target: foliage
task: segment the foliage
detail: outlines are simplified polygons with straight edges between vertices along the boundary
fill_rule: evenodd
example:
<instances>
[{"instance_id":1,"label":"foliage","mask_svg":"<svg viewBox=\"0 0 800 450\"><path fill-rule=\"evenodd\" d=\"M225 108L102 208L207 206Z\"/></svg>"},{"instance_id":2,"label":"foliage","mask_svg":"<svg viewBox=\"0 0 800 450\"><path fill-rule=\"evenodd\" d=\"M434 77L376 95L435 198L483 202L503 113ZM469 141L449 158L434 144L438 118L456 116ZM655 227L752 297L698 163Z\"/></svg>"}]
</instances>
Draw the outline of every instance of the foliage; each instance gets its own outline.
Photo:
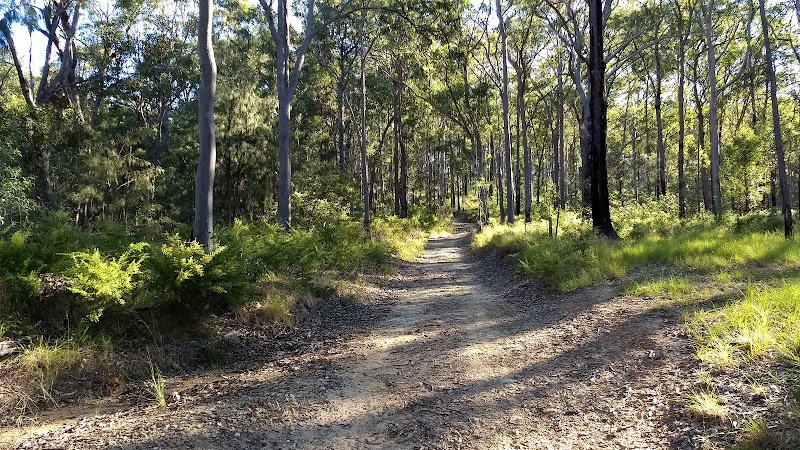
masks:
<instances>
[{"instance_id":1,"label":"foliage","mask_svg":"<svg viewBox=\"0 0 800 450\"><path fill-rule=\"evenodd\" d=\"M689 396L686 408L692 415L701 420L721 421L728 417L728 410L721 403L719 397L714 390L706 391L700 391L692 392Z\"/></svg>"},{"instance_id":2,"label":"foliage","mask_svg":"<svg viewBox=\"0 0 800 450\"><path fill-rule=\"evenodd\" d=\"M77 373L84 370L91 369L94 357L94 350L91 346L85 345L73 339L66 339L50 342L40 339L23 353L20 363L22 369L36 385L39 390L39 395L46 400L53 401L53 389L56 384L69 374ZM18 405L27 407L32 405Z\"/></svg>"},{"instance_id":3,"label":"foliage","mask_svg":"<svg viewBox=\"0 0 800 450\"><path fill-rule=\"evenodd\" d=\"M211 253L206 252L197 242L185 242L175 235L168 238L167 242L151 253L147 260L146 297L145 302L148 306L194 320L211 311L220 311L226 306L238 304L246 300L249 289L248 276L243 265L240 252L232 247L219 246Z\"/></svg>"},{"instance_id":4,"label":"foliage","mask_svg":"<svg viewBox=\"0 0 800 450\"><path fill-rule=\"evenodd\" d=\"M130 249L118 258L104 258L96 248L93 252L76 252L71 255L74 265L67 273L68 290L78 296L86 310L85 320L91 322L98 322L105 309L119 305L124 305L131 297L139 282L138 277L141 273L141 266L145 257L143 253L146 244L132 245Z\"/></svg>"},{"instance_id":5,"label":"foliage","mask_svg":"<svg viewBox=\"0 0 800 450\"><path fill-rule=\"evenodd\" d=\"M157 407L164 408L166 407L165 384L161 371L154 363L150 362L150 378L147 389L149 394L153 397L154 402Z\"/></svg>"}]
</instances>

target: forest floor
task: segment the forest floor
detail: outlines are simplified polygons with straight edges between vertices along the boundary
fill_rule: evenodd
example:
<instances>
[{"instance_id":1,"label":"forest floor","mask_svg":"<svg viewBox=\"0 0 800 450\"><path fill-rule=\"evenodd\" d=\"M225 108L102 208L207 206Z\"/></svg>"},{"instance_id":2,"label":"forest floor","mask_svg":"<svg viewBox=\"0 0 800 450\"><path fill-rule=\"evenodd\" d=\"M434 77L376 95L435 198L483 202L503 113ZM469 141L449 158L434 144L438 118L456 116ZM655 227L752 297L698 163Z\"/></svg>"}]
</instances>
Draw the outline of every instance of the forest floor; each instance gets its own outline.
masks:
<instances>
[{"instance_id":1,"label":"forest floor","mask_svg":"<svg viewBox=\"0 0 800 450\"><path fill-rule=\"evenodd\" d=\"M474 253L470 249L471 225L456 224L455 233L430 240L425 255L412 262L399 264L396 275L374 289L372 301L343 303L321 310L319 318L269 344L239 331L243 346L239 364L221 370L167 379L168 405L111 406L102 402L41 417L36 427L0 430L0 447L51 449L196 449L329 448L341 449L470 448L481 449L698 448L695 428L688 422L680 399L689 392L695 365L689 340L682 327L682 308L622 295L617 284L605 284L566 294L554 293L516 277L513 263L491 253Z\"/></svg>"}]
</instances>

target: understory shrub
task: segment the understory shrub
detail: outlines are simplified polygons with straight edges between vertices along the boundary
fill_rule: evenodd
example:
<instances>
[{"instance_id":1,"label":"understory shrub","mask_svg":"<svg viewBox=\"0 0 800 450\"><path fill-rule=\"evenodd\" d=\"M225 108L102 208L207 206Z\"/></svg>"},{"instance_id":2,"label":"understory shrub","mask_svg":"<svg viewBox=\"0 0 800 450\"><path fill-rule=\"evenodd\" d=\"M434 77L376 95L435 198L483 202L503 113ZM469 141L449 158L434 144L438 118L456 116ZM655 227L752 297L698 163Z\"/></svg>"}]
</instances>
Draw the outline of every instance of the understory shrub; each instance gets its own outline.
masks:
<instances>
[{"instance_id":1,"label":"understory shrub","mask_svg":"<svg viewBox=\"0 0 800 450\"><path fill-rule=\"evenodd\" d=\"M219 312L227 306L239 304L246 300L249 286L251 281L242 260L242 254L234 247L219 246L212 252L207 252L196 242L185 242L175 235L151 253L146 262L147 271L143 306L180 315L184 315L193 320L208 312Z\"/></svg>"},{"instance_id":2,"label":"understory shrub","mask_svg":"<svg viewBox=\"0 0 800 450\"><path fill-rule=\"evenodd\" d=\"M98 322L105 309L117 306L123 306L130 301L135 290L140 285L141 266L146 256L144 252L147 244L142 243L129 246L129 250L117 258L109 258L102 256L98 250L91 252L75 252L71 254L74 265L66 273L67 289L78 297L80 304L84 309L82 321L84 325L89 325L85 322Z\"/></svg>"}]
</instances>

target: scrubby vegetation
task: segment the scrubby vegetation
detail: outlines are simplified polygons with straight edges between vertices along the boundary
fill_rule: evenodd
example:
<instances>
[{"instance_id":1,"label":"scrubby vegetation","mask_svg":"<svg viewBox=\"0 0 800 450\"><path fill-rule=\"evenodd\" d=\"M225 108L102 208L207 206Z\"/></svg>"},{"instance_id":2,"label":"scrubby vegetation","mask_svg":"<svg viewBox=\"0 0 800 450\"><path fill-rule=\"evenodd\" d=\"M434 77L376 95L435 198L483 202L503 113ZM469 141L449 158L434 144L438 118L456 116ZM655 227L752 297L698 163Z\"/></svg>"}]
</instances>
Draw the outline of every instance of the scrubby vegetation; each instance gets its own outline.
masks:
<instances>
[{"instance_id":1,"label":"scrubby vegetation","mask_svg":"<svg viewBox=\"0 0 800 450\"><path fill-rule=\"evenodd\" d=\"M687 220L678 220L664 211L657 202L652 205L619 210L619 229L621 240L613 240L595 236L589 223L572 213L562 213L557 234L553 230L553 217L532 223L490 227L476 236L473 246L478 249L486 247L495 248L518 259L524 272L559 290L569 291L606 280L624 277L633 270L652 264L666 265L678 269L714 273L735 270L753 270L766 264L788 266L800 264L800 246L794 240L785 240L778 231L782 219L775 213L755 213L742 217L731 215L716 221L706 215Z\"/></svg>"}]
</instances>

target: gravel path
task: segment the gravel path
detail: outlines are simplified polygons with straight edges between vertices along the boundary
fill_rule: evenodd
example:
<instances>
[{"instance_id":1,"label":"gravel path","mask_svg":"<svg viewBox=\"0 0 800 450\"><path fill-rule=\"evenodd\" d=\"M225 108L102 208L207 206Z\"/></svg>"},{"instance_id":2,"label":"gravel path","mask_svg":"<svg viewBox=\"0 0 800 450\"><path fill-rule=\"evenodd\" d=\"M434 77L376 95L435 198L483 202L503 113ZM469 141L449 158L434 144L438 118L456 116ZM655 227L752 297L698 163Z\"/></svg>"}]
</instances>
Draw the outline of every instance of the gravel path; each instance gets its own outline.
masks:
<instances>
[{"instance_id":1,"label":"gravel path","mask_svg":"<svg viewBox=\"0 0 800 450\"><path fill-rule=\"evenodd\" d=\"M354 330L346 313L324 331L325 338L296 352L246 370L223 371L169 382L173 393L166 409L144 406L73 420L20 443L17 448L79 449L98 448L125 449L307 449L528 448L532 449L693 448L674 418L673 410L692 369L688 342L681 330L680 309L655 308L646 301L622 296L613 285L602 285L571 294L557 294L518 281L509 265L490 255L469 252L470 226L458 223L452 235L430 240L426 253L415 262L403 263L380 295L370 324Z\"/></svg>"}]
</instances>

